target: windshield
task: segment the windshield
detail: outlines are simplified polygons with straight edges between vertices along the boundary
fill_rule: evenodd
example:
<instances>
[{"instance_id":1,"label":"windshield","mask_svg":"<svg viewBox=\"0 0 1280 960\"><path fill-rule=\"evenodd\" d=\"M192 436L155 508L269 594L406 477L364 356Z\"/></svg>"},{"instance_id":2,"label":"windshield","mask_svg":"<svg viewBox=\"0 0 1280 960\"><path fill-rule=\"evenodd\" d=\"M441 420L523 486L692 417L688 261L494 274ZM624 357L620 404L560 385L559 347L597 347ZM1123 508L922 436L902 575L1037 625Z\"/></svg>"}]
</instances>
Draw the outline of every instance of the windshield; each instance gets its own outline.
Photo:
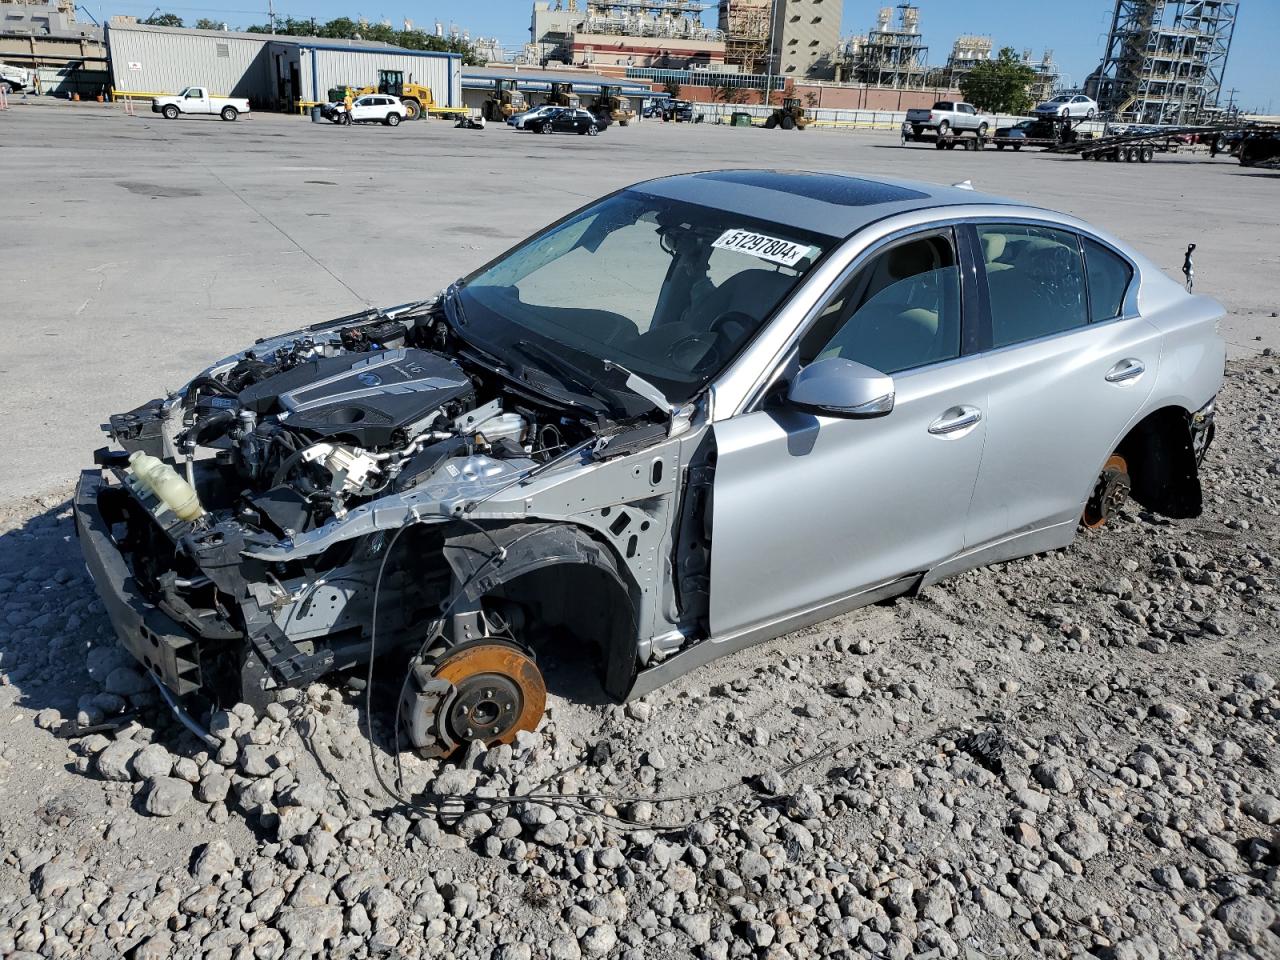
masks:
<instances>
[{"instance_id":1,"label":"windshield","mask_svg":"<svg viewBox=\"0 0 1280 960\"><path fill-rule=\"evenodd\" d=\"M529 341L580 368L603 371L607 360L623 366L654 384L673 403L683 403L730 362L834 241L830 238L733 213L627 190L582 210L468 277L457 290L467 324L463 335L504 360L530 358Z\"/></svg>"}]
</instances>

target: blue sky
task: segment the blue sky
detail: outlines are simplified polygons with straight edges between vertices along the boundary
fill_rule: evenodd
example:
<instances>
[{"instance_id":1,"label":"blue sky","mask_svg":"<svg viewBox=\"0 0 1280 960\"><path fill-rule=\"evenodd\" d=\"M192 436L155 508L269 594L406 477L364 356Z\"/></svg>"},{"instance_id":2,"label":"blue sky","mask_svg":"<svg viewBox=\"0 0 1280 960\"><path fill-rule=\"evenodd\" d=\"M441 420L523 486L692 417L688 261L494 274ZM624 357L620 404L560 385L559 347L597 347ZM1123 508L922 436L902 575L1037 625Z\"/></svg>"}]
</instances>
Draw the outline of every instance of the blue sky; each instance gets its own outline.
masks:
<instances>
[{"instance_id":1,"label":"blue sky","mask_svg":"<svg viewBox=\"0 0 1280 960\"><path fill-rule=\"evenodd\" d=\"M962 33L991 34L998 46L1031 47L1038 56L1044 47L1051 47L1061 68L1072 81L1079 84L1099 61L1109 25L1112 0L969 0L916 0L921 11L921 26L934 65L944 62L955 37ZM512 47L527 41L532 0L275 0L277 14L326 20L343 15L377 20L388 19L398 27L406 16L417 26L429 28L435 19L470 30L473 35L495 36ZM1236 102L1245 108L1280 112L1280 73L1275 66L1275 41L1280 38L1280 0L1240 0L1237 28L1225 80L1223 103L1228 88L1237 87ZM202 16L225 20L233 26L266 21L266 0L175 0L172 6L161 0L88 2L95 16L125 13L146 17L157 5L191 22ZM842 35L865 32L873 22L878 8L892 0L845 0ZM714 3L709 1L708 22L714 22Z\"/></svg>"}]
</instances>

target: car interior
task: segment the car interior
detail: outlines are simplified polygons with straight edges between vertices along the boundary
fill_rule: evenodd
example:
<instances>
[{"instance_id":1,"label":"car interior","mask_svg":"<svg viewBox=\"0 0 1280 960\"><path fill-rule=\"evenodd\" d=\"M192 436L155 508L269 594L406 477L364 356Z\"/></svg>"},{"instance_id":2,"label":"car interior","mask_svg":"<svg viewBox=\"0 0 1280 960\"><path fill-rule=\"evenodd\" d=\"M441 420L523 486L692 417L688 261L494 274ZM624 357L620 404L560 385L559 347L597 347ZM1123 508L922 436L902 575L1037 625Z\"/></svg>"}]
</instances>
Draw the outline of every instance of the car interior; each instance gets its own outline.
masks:
<instances>
[{"instance_id":1,"label":"car interior","mask_svg":"<svg viewBox=\"0 0 1280 960\"><path fill-rule=\"evenodd\" d=\"M960 349L960 301L959 274L954 248L948 235L937 234L922 238L916 238L890 248L861 269L827 307L801 342L801 362L836 357L854 360L887 374L958 357Z\"/></svg>"},{"instance_id":2,"label":"car interior","mask_svg":"<svg viewBox=\"0 0 1280 960\"><path fill-rule=\"evenodd\" d=\"M979 227L978 232L983 251L991 306L993 345L997 347L1033 339L1081 326L1086 322L1085 285L1080 253L1074 234L1030 226L1000 225Z\"/></svg>"}]
</instances>

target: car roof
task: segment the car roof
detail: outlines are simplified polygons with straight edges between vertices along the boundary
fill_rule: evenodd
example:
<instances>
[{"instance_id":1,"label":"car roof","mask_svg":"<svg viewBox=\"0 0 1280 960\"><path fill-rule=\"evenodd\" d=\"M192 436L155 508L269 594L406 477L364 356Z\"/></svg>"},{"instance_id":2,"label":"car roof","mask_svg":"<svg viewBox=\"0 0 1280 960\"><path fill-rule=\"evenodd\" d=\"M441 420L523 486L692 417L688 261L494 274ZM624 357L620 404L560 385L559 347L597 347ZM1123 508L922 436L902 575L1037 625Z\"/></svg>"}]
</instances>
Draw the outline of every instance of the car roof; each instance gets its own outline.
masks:
<instances>
[{"instance_id":1,"label":"car roof","mask_svg":"<svg viewBox=\"0 0 1280 960\"><path fill-rule=\"evenodd\" d=\"M671 176L635 184L637 188L654 195L699 204L830 236L846 238L870 224L893 215L919 209L972 204L1015 204L1015 201L966 189L915 181L876 177L863 177L848 173L758 169L727 169Z\"/></svg>"}]
</instances>

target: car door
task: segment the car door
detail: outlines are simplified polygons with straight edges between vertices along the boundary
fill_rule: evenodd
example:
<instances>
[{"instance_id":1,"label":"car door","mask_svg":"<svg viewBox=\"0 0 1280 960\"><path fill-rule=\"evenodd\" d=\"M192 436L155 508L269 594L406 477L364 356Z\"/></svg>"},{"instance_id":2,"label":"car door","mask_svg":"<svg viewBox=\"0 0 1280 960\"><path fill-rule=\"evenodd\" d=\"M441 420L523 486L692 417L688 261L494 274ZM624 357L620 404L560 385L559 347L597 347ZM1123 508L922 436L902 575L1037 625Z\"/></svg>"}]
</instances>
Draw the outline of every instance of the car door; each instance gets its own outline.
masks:
<instances>
[{"instance_id":1,"label":"car door","mask_svg":"<svg viewBox=\"0 0 1280 960\"><path fill-rule=\"evenodd\" d=\"M181 107L182 112L195 115L210 113L210 102L206 91L200 88L191 88L185 93Z\"/></svg>"},{"instance_id":2,"label":"car door","mask_svg":"<svg viewBox=\"0 0 1280 960\"><path fill-rule=\"evenodd\" d=\"M377 110L374 101L381 99L373 96L366 96L357 99L353 104L351 112L353 121L364 121L372 119Z\"/></svg>"},{"instance_id":3,"label":"car door","mask_svg":"<svg viewBox=\"0 0 1280 960\"><path fill-rule=\"evenodd\" d=\"M962 351L965 291L956 255L956 235L948 228L915 233L882 246L834 288L799 341L794 368L833 357L847 358L893 375L896 395L891 413L872 419L843 419L804 412L787 405L784 386L751 410L715 424L716 464L713 484L710 622L712 636L719 638L836 604L863 591L925 570L959 552L984 442L986 393L980 360Z\"/></svg>"},{"instance_id":4,"label":"car door","mask_svg":"<svg viewBox=\"0 0 1280 960\"><path fill-rule=\"evenodd\" d=\"M1158 329L1137 314L1133 266L1118 251L1076 232L1044 223L992 222L975 225L989 314L989 350L983 354L988 367L989 411L986 447L966 534L968 548L979 548L1022 534L1058 527L1068 541L1105 461L1140 411L1155 382L1162 349Z\"/></svg>"}]
</instances>

